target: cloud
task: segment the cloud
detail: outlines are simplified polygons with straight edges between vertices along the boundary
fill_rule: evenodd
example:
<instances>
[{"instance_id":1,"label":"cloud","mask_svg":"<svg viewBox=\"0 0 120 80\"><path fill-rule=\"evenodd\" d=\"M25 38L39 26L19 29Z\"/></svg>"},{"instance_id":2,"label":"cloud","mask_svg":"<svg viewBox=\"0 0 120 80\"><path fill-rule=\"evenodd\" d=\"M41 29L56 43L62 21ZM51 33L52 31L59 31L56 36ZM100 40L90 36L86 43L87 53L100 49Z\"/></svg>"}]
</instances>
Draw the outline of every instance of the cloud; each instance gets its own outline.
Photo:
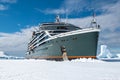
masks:
<instances>
[{"instance_id":1,"label":"cloud","mask_svg":"<svg viewBox=\"0 0 120 80\"><path fill-rule=\"evenodd\" d=\"M76 14L81 14L83 12L88 11L92 11L93 9L98 12L98 10L100 14L101 13L106 12L106 11L110 5L111 6L115 4L113 3L115 3L119 0L105 0L107 1L101 0L95 0L91 1L87 0L64 0L60 6L57 6L60 8L56 9L52 9L48 8L44 10L43 10L36 8L35 9L43 13L48 14L69 14L67 15Z\"/></svg>"},{"instance_id":2,"label":"cloud","mask_svg":"<svg viewBox=\"0 0 120 80\"><path fill-rule=\"evenodd\" d=\"M84 9L88 9L87 8L86 6L90 4L88 1L84 0L74 0L76 1L72 0L65 0L61 6L62 8L66 9L68 14L76 12L80 12Z\"/></svg>"},{"instance_id":3,"label":"cloud","mask_svg":"<svg viewBox=\"0 0 120 80\"><path fill-rule=\"evenodd\" d=\"M100 41L99 40L100 44L106 44L112 47L113 46L115 46L120 47L120 34L119 36L120 32L120 21L119 23L120 19L120 14L119 16L120 12L119 8L120 6L120 1L116 1L118 2L107 4L106 2L106 6L104 2L100 2L100 5L98 2L99 8L100 9L104 12L103 13L97 16L96 17L98 24L102 25L101 26ZM92 17L90 16L82 18L72 18L67 20L68 22L81 27L85 27L90 25L90 21L92 20Z\"/></svg>"},{"instance_id":4,"label":"cloud","mask_svg":"<svg viewBox=\"0 0 120 80\"><path fill-rule=\"evenodd\" d=\"M18 1L16 0L0 0L1 3L16 3Z\"/></svg>"},{"instance_id":5,"label":"cloud","mask_svg":"<svg viewBox=\"0 0 120 80\"><path fill-rule=\"evenodd\" d=\"M66 10L61 8L62 9L50 9L42 10L38 8L36 8L34 9L42 13L47 14L65 14L66 12Z\"/></svg>"},{"instance_id":6,"label":"cloud","mask_svg":"<svg viewBox=\"0 0 120 80\"><path fill-rule=\"evenodd\" d=\"M65 13L69 14L73 12L77 12L75 11L79 12L82 11L83 7L88 4L86 3L88 2L81 0L74 0L76 1L72 0L67 0L63 1L63 4L57 9L47 9L43 11L44 13L51 14L67 14ZM83 4L85 5L80 6L80 3Z\"/></svg>"},{"instance_id":7,"label":"cloud","mask_svg":"<svg viewBox=\"0 0 120 80\"><path fill-rule=\"evenodd\" d=\"M90 11L94 9L97 11L104 12L107 8L108 10L108 7L113 5L119 0L104 0L106 1L102 0L95 0L91 1L87 0L64 0L64 1L60 8L62 7L63 8L68 10L68 13L80 13L84 11Z\"/></svg>"},{"instance_id":8,"label":"cloud","mask_svg":"<svg viewBox=\"0 0 120 80\"><path fill-rule=\"evenodd\" d=\"M65 14L66 11L63 9L54 9L53 11L52 9L50 13L53 14ZM49 13L49 10L45 11L48 13Z\"/></svg>"},{"instance_id":9,"label":"cloud","mask_svg":"<svg viewBox=\"0 0 120 80\"><path fill-rule=\"evenodd\" d=\"M3 51L9 53L11 55L15 55L13 54L18 55L22 55L23 56L27 50L27 44L30 38L31 38L32 33L33 29L34 31L36 27L37 29L37 26L32 26L32 27L24 29L23 29L19 32L11 33L13 34L7 33L0 33L0 51Z\"/></svg>"},{"instance_id":10,"label":"cloud","mask_svg":"<svg viewBox=\"0 0 120 80\"><path fill-rule=\"evenodd\" d=\"M8 4L16 3L18 1L16 0L0 0L0 4L1 2L0 7L0 11L8 10L9 7Z\"/></svg>"},{"instance_id":11,"label":"cloud","mask_svg":"<svg viewBox=\"0 0 120 80\"><path fill-rule=\"evenodd\" d=\"M41 9L41 11L48 14L67 14L65 13L70 14L76 12L81 12L82 11L84 7L88 5L88 2L83 0L74 0L76 1L72 0L64 0L62 5L58 7L60 8L56 9L47 9L42 11ZM83 4L82 5L82 6L79 5Z\"/></svg>"},{"instance_id":12,"label":"cloud","mask_svg":"<svg viewBox=\"0 0 120 80\"><path fill-rule=\"evenodd\" d=\"M7 6L0 4L0 11L7 10L9 8Z\"/></svg>"},{"instance_id":13,"label":"cloud","mask_svg":"<svg viewBox=\"0 0 120 80\"><path fill-rule=\"evenodd\" d=\"M86 4L87 2L83 0L74 0L76 1L72 0L64 0L62 5L58 7L60 8L56 9L48 9L48 8L44 10L43 10L36 8L35 9L43 13L48 14L65 14L65 13L69 14L69 13L77 11L77 12L82 10L85 5L88 5ZM80 5L80 4L85 4L81 6Z\"/></svg>"}]
</instances>

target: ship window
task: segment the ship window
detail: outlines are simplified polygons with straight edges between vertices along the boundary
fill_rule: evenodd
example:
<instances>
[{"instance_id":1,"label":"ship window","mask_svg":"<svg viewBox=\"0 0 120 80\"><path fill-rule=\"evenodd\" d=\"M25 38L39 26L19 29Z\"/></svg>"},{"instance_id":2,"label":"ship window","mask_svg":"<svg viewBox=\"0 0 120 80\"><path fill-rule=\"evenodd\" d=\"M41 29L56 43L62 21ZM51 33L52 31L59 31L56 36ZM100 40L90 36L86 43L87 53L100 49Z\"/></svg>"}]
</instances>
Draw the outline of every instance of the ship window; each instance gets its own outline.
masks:
<instances>
[{"instance_id":1,"label":"ship window","mask_svg":"<svg viewBox=\"0 0 120 80\"><path fill-rule=\"evenodd\" d=\"M46 43L47 42L44 42L40 44L38 45L40 46Z\"/></svg>"},{"instance_id":2,"label":"ship window","mask_svg":"<svg viewBox=\"0 0 120 80\"><path fill-rule=\"evenodd\" d=\"M67 27L63 26L59 27L56 28L58 29L69 29Z\"/></svg>"},{"instance_id":3,"label":"ship window","mask_svg":"<svg viewBox=\"0 0 120 80\"><path fill-rule=\"evenodd\" d=\"M48 39L50 37L46 36L45 39Z\"/></svg>"},{"instance_id":4,"label":"ship window","mask_svg":"<svg viewBox=\"0 0 120 80\"><path fill-rule=\"evenodd\" d=\"M41 38L44 34L43 32L43 34L38 37Z\"/></svg>"},{"instance_id":5,"label":"ship window","mask_svg":"<svg viewBox=\"0 0 120 80\"><path fill-rule=\"evenodd\" d=\"M52 36L57 35L55 34L51 33L53 34L49 34Z\"/></svg>"},{"instance_id":6,"label":"ship window","mask_svg":"<svg viewBox=\"0 0 120 80\"><path fill-rule=\"evenodd\" d=\"M33 47L37 44L36 42L34 45L33 43Z\"/></svg>"},{"instance_id":7,"label":"ship window","mask_svg":"<svg viewBox=\"0 0 120 80\"><path fill-rule=\"evenodd\" d=\"M31 43L34 44L37 40L36 38L36 40Z\"/></svg>"},{"instance_id":8,"label":"ship window","mask_svg":"<svg viewBox=\"0 0 120 80\"><path fill-rule=\"evenodd\" d=\"M61 40L63 42L66 40Z\"/></svg>"},{"instance_id":9,"label":"ship window","mask_svg":"<svg viewBox=\"0 0 120 80\"><path fill-rule=\"evenodd\" d=\"M44 48L47 49L48 49L48 47Z\"/></svg>"},{"instance_id":10,"label":"ship window","mask_svg":"<svg viewBox=\"0 0 120 80\"><path fill-rule=\"evenodd\" d=\"M60 29L60 27L57 27L57 29Z\"/></svg>"},{"instance_id":11,"label":"ship window","mask_svg":"<svg viewBox=\"0 0 120 80\"><path fill-rule=\"evenodd\" d=\"M45 38L45 37L40 40L38 41L40 42L44 40Z\"/></svg>"},{"instance_id":12,"label":"ship window","mask_svg":"<svg viewBox=\"0 0 120 80\"><path fill-rule=\"evenodd\" d=\"M53 31L53 33L63 33L68 31Z\"/></svg>"},{"instance_id":13,"label":"ship window","mask_svg":"<svg viewBox=\"0 0 120 80\"><path fill-rule=\"evenodd\" d=\"M32 50L33 53L36 51Z\"/></svg>"},{"instance_id":14,"label":"ship window","mask_svg":"<svg viewBox=\"0 0 120 80\"><path fill-rule=\"evenodd\" d=\"M73 40L76 40L77 38L78 37L74 37Z\"/></svg>"}]
</instances>

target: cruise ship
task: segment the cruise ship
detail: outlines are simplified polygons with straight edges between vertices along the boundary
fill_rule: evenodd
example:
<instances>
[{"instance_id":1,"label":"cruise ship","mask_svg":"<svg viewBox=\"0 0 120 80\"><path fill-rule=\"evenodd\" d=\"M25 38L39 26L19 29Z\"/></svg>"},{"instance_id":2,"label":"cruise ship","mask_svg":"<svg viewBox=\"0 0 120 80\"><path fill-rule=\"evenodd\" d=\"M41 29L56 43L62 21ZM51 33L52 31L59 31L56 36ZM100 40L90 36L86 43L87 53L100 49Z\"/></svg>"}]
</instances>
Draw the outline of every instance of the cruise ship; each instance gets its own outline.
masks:
<instances>
[{"instance_id":1,"label":"cruise ship","mask_svg":"<svg viewBox=\"0 0 120 80\"><path fill-rule=\"evenodd\" d=\"M61 22L60 19L59 14L57 17L56 15L56 20L55 22L43 23L40 25L38 30L34 31L33 32L32 36L28 44L28 50L27 48L26 58L29 59L39 59L56 60L69 60L79 58L96 58L97 48L98 38L100 30L100 26L97 23L95 18L93 16L93 18L89 27L87 28L81 28L72 24L64 22Z\"/></svg>"}]
</instances>

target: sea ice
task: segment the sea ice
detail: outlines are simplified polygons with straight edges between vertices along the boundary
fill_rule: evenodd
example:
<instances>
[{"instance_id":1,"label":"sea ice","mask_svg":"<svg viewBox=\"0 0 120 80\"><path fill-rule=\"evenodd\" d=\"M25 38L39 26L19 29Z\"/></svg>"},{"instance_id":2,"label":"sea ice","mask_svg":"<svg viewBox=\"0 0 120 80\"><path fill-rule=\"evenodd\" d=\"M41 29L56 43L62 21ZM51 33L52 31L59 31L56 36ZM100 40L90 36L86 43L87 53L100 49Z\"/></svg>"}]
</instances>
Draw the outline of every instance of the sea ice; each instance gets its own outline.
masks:
<instances>
[{"instance_id":1,"label":"sea ice","mask_svg":"<svg viewBox=\"0 0 120 80\"><path fill-rule=\"evenodd\" d=\"M6 57L6 56L3 51L0 51L0 57Z\"/></svg>"},{"instance_id":2,"label":"sea ice","mask_svg":"<svg viewBox=\"0 0 120 80\"><path fill-rule=\"evenodd\" d=\"M26 59L22 60L0 60L0 80L120 80L120 62L106 62L98 60L92 59L77 59L70 61L60 61L62 62L56 61L38 60L33 60L35 59L29 60L25 60Z\"/></svg>"},{"instance_id":3,"label":"sea ice","mask_svg":"<svg viewBox=\"0 0 120 80\"><path fill-rule=\"evenodd\" d=\"M107 45L101 45L101 47L100 54L96 57L99 58L117 58L117 56L116 55L111 53L109 49L108 50Z\"/></svg>"}]
</instances>

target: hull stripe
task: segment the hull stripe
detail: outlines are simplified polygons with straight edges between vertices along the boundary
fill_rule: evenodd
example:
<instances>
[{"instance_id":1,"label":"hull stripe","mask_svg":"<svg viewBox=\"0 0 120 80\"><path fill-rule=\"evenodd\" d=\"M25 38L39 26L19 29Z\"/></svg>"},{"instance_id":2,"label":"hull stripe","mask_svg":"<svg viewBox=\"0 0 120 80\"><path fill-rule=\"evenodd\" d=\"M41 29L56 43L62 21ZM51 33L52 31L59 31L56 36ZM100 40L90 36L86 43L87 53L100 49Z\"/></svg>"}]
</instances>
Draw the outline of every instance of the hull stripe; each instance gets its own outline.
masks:
<instances>
[{"instance_id":1,"label":"hull stripe","mask_svg":"<svg viewBox=\"0 0 120 80\"><path fill-rule=\"evenodd\" d=\"M34 56L30 57L26 57L29 58L42 59L59 59L63 57L61 56L42 56L44 57L38 56ZM66 56L70 59L81 58L96 58L96 56Z\"/></svg>"}]
</instances>

